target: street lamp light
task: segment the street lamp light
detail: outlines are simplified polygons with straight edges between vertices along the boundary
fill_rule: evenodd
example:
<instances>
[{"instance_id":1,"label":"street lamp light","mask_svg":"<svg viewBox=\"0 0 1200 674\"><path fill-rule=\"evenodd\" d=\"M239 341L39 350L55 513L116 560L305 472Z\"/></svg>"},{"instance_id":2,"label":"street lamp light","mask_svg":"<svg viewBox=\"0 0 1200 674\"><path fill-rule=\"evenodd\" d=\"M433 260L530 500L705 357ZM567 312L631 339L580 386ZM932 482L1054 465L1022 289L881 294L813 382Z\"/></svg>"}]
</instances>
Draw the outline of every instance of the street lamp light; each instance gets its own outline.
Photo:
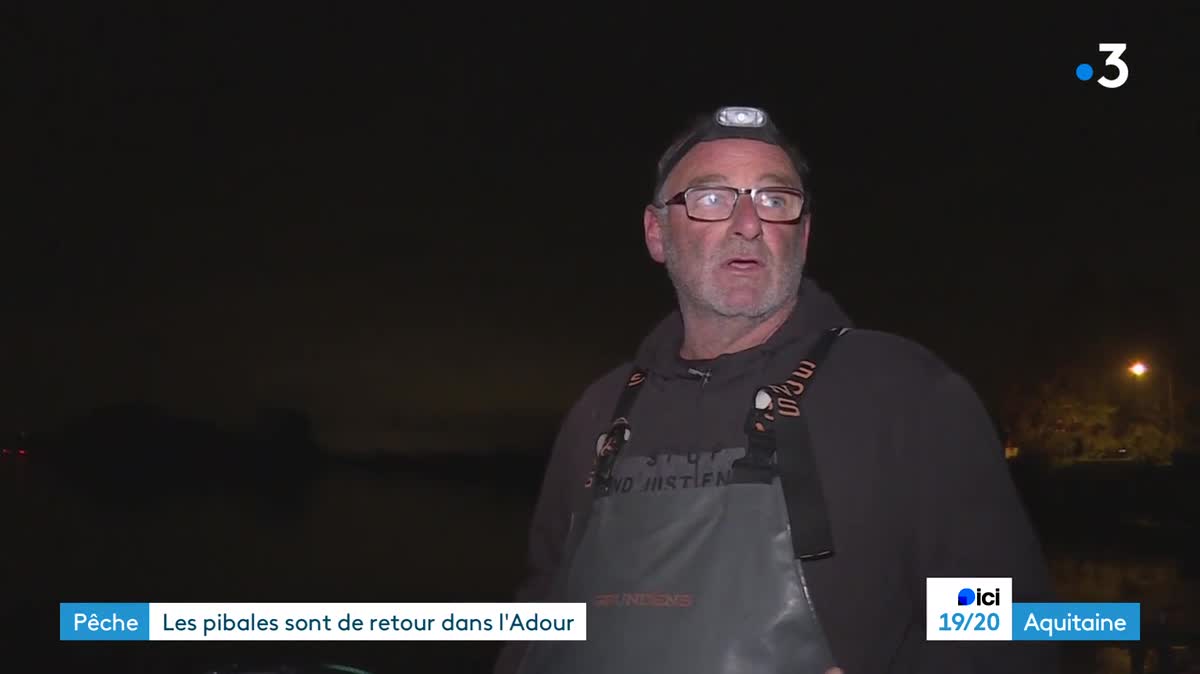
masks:
<instances>
[{"instance_id":1,"label":"street lamp light","mask_svg":"<svg viewBox=\"0 0 1200 674\"><path fill-rule=\"evenodd\" d=\"M1166 392L1167 397L1166 402L1167 406L1166 413L1166 433L1165 435L1168 451L1172 451L1174 447L1172 442L1174 402L1173 399L1173 384L1170 370L1164 370L1165 374ZM1127 368L1134 376L1140 379L1149 372L1148 366L1142 361L1136 361Z\"/></svg>"}]
</instances>

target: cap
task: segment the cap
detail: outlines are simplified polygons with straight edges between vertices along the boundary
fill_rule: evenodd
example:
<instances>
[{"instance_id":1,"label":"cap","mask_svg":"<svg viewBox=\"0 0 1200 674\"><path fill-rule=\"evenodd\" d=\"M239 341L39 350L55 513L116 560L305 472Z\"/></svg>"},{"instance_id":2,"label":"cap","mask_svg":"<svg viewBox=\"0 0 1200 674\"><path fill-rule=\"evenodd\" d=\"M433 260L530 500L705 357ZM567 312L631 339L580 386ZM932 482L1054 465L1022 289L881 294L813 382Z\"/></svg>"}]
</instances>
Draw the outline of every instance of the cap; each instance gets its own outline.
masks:
<instances>
[{"instance_id":1,"label":"cap","mask_svg":"<svg viewBox=\"0 0 1200 674\"><path fill-rule=\"evenodd\" d=\"M702 142L721 139L737 138L757 140L778 146L786 152L803 182L807 186L809 169L807 160L787 139L774 123L766 111L760 108L744 106L724 106L712 113L698 117L682 136L665 151L658 162L654 193L656 198L671 171L694 146Z\"/></svg>"}]
</instances>

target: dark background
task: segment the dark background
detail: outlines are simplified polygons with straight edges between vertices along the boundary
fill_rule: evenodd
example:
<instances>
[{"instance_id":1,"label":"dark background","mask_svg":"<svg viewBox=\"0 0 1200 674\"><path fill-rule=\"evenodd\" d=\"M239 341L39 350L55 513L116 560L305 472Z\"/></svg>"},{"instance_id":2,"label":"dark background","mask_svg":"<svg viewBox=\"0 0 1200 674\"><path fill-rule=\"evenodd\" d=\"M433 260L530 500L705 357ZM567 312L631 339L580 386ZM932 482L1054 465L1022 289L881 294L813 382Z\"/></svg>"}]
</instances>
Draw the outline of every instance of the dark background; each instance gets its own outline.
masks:
<instances>
[{"instance_id":1,"label":"dark background","mask_svg":"<svg viewBox=\"0 0 1200 674\"><path fill-rule=\"evenodd\" d=\"M816 209L808 273L836 295L858 325L900 333L928 345L970 378L1000 419L1009 396L1066 365L1118 373L1134 356L1171 365L1180 392L1195 382L1200 291L1195 272L1200 107L1197 103L1196 10L1182 4L1153 16L1097 7L937 11L739 7L691 8L678 15L477 7L266 5L65 8L29 3L4 8L7 212L0 236L0 433L48 433L46 470L0 485L12 498L8 578L33 574L15 605L50 617L43 623L9 614L27 635L52 635L58 600L253 601L266 594L299 601L505 600L519 575L525 519L557 419L588 382L629 355L648 326L672 307L673 291L642 245L641 220L657 155L691 115L725 104L763 105L812 157ZM169 479L145 466L172 460L96 436L81 419L114 407L132 419L187 418L204 438L272 439L294 432L308 453L188 463ZM148 576L62 562L88 532L89 556L124 549L130 564L169 564L166 549L190 561ZM1128 42L1129 82L1115 91L1074 78L1079 62L1103 71L1099 42ZM108 503L118 490L167 492L154 502ZM398 461L427 449L441 452L441 466ZM1171 542L1147 565L1174 574ZM436 661L450 650L430 644L403 648ZM400 647L369 646L393 672ZM179 644L119 654L197 652ZM1074 563L1129 565L1078 553ZM98 668L98 650L67 649ZM187 484L197 500L157 488ZM112 528L99 534L81 512ZM154 437L181 438L178 424ZM295 578L276 571L286 556ZM476 646L474 667L490 655Z\"/></svg>"}]
</instances>

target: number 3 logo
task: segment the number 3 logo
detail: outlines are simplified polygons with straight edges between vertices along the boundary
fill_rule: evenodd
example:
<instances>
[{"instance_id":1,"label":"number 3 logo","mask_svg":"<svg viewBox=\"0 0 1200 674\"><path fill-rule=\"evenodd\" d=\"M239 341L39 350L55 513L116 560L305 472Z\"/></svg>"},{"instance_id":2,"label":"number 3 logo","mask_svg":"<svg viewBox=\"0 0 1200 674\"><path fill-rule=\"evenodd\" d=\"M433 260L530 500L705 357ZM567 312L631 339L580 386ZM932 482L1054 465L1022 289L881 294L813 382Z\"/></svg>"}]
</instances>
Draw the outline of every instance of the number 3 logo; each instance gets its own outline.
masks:
<instances>
[{"instance_id":1,"label":"number 3 logo","mask_svg":"<svg viewBox=\"0 0 1200 674\"><path fill-rule=\"evenodd\" d=\"M1117 70L1117 78L1102 77L1096 80L1099 84L1107 88L1114 89L1123 85L1129 77L1129 67L1121 57L1127 47L1126 43L1099 43L1099 50L1109 54L1104 63L1107 66L1114 66Z\"/></svg>"}]
</instances>

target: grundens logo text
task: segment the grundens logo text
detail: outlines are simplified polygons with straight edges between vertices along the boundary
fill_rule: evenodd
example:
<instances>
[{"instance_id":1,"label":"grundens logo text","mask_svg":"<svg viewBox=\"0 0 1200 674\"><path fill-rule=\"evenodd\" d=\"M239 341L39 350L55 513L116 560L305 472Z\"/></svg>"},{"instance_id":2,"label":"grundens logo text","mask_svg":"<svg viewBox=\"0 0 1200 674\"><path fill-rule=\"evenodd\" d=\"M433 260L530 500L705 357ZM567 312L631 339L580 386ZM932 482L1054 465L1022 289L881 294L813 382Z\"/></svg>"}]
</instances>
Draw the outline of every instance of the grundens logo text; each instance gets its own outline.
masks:
<instances>
[{"instance_id":1,"label":"grundens logo text","mask_svg":"<svg viewBox=\"0 0 1200 674\"><path fill-rule=\"evenodd\" d=\"M684 593L640 592L642 593L610 593L596 595L594 604L599 607L643 607L666 608L687 608L692 606L694 602L693 594Z\"/></svg>"}]
</instances>

